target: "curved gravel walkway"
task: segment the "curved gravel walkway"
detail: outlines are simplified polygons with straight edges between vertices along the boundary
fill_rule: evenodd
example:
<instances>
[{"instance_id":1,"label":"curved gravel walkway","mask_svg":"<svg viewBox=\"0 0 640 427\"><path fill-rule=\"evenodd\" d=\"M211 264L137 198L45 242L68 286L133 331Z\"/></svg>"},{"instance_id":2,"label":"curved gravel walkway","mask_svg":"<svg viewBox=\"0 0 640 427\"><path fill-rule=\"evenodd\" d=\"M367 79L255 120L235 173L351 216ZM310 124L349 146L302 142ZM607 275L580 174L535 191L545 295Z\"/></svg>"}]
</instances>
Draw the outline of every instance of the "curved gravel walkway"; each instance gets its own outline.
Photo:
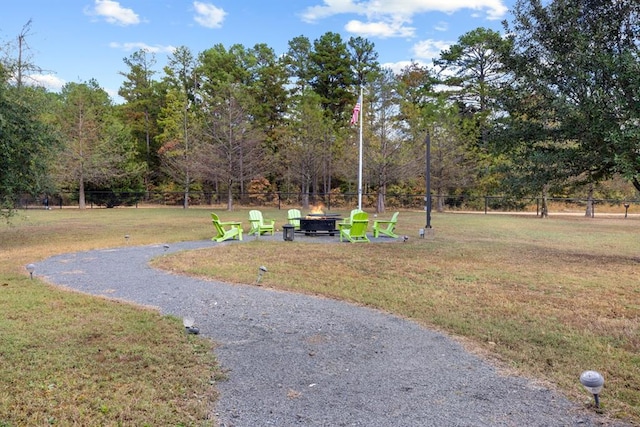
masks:
<instances>
[{"instance_id":1,"label":"curved gravel walkway","mask_svg":"<svg viewBox=\"0 0 640 427\"><path fill-rule=\"evenodd\" d=\"M254 286L232 285L169 274L149 267L149 260L166 252L204 248L218 245L210 241L172 243L167 250L164 245L134 246L59 255L36 264L36 274L53 283L89 293L157 307L162 313L194 318L203 335L219 343L216 352L222 368L228 370L228 380L216 384L221 394L216 410L221 427L302 426L364 426L368 427L457 426L591 426L613 425L595 414L569 401L557 393L521 378L501 375L492 365L467 352L457 343L446 336L423 328L413 322L374 310L332 300L271 290Z\"/></svg>"}]
</instances>

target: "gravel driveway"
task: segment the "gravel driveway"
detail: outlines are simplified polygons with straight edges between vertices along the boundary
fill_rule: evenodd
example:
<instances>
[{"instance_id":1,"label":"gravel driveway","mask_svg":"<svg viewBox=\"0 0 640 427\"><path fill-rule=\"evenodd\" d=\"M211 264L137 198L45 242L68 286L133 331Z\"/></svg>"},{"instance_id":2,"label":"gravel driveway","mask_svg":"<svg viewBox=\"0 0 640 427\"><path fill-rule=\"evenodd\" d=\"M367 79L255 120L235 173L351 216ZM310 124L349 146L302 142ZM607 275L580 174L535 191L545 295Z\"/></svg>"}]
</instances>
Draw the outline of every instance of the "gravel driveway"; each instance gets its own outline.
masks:
<instances>
[{"instance_id":1,"label":"gravel driveway","mask_svg":"<svg viewBox=\"0 0 640 427\"><path fill-rule=\"evenodd\" d=\"M194 318L201 334L219 343L216 352L222 368L228 370L228 380L216 383L221 395L215 411L222 427L300 426L364 426L368 427L457 426L588 426L617 425L565 399L562 395L522 378L502 375L489 363L467 352L454 340L404 319L374 310L327 299L272 290L254 286L232 285L169 274L149 267L148 260L164 253L230 244L202 241L171 244L167 249L163 245L133 246L60 255L36 263L36 274L52 283L89 293L157 307L162 313Z\"/></svg>"}]
</instances>

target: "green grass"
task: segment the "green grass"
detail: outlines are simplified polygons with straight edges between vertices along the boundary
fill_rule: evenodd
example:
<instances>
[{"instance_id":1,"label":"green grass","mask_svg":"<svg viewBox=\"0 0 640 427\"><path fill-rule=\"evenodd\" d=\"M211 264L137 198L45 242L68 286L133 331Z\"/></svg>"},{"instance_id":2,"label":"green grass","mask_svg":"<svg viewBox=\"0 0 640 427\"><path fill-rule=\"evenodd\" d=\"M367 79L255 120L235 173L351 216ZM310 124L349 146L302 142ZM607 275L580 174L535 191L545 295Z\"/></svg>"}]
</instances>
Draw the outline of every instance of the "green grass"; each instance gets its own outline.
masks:
<instances>
[{"instance_id":1,"label":"green grass","mask_svg":"<svg viewBox=\"0 0 640 427\"><path fill-rule=\"evenodd\" d=\"M216 395L212 384L220 375L209 341L185 333L181 319L159 315L156 311L104 299L90 297L49 286L37 279L30 280L24 267L27 263L58 253L125 244L124 234L130 234L130 244L207 238L208 225L202 211L133 209L111 210L83 210L23 211L8 225L0 225L0 380L0 426L49 425L153 426L158 425L215 426L212 410Z\"/></svg>"},{"instance_id":2,"label":"green grass","mask_svg":"<svg viewBox=\"0 0 640 427\"><path fill-rule=\"evenodd\" d=\"M530 376L546 378L571 398L587 406L592 399L577 381L582 370L597 369L606 377L601 401L605 414L640 423L640 247L638 236L640 219L567 217L553 216L544 220L529 216L446 214L433 214L434 235L424 239L417 238L418 229L425 226L424 212L401 212L397 232L410 236L408 243L323 245L298 235L293 243L245 237L245 243L158 257L155 263L163 268L240 283L255 283L257 265L269 267L260 285L325 296L388 310L458 337L471 350L495 360L502 368ZM0 318L0 377L7 386L0 390L0 425L40 425L49 423L87 425L207 425L214 396L210 378L220 376L210 355L211 345L204 340L183 334L179 320L139 307L65 291L28 278L24 265L52 254L127 244L123 236L130 235L129 245L212 238L209 209L140 209L22 211L12 226L0 225L0 311L9 314ZM241 220L248 230L247 210L232 212L216 209L222 221ZM287 210L263 209L264 215L284 224ZM304 268L312 256L314 269ZM214 255L219 261L213 266L209 261Z\"/></svg>"}]
</instances>

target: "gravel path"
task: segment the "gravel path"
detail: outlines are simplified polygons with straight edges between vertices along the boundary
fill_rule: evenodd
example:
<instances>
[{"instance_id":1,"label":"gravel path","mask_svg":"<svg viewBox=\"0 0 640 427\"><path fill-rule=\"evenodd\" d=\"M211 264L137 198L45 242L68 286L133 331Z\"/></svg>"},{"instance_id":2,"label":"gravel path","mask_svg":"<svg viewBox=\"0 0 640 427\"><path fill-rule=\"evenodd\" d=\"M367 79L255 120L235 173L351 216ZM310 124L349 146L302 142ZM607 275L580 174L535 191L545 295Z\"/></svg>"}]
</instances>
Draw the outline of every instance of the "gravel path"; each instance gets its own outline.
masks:
<instances>
[{"instance_id":1,"label":"gravel path","mask_svg":"<svg viewBox=\"0 0 640 427\"><path fill-rule=\"evenodd\" d=\"M228 380L216 383L221 395L215 411L222 427L303 426L365 426L369 427L456 426L596 426L613 424L552 391L521 378L501 375L492 365L465 351L459 344L442 334L425 329L410 321L374 310L332 300L271 290L254 286L239 286L173 275L151 268L147 261L166 252L204 248L217 245L209 241L171 244L168 249L161 245L117 248L59 255L36 264L36 274L52 283L85 292L157 307L162 313L194 318L203 335L219 343L216 352L222 368L228 370Z\"/></svg>"}]
</instances>

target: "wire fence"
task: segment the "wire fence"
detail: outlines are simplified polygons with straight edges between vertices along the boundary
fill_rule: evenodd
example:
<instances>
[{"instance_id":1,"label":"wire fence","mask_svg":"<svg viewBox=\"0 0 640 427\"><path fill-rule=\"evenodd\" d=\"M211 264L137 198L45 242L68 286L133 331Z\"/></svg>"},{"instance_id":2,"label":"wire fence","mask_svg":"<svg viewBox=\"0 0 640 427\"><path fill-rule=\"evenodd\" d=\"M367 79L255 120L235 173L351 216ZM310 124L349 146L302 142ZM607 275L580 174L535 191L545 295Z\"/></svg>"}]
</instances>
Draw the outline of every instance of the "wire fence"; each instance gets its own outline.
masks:
<instances>
[{"instance_id":1,"label":"wire fence","mask_svg":"<svg viewBox=\"0 0 640 427\"><path fill-rule=\"evenodd\" d=\"M230 197L233 207L270 207L280 209L287 209L293 207L310 207L321 206L325 212L341 209L350 209L358 205L358 195L354 193L343 193L337 194L268 192L264 193L219 193L194 191L189 193L187 206L200 207L216 207L227 206ZM485 196L459 195L432 195L432 203L431 210L435 212L458 211L469 211L489 213L500 212L525 212L542 216L542 199L538 197L518 198L497 195ZM184 207L185 196L183 192L164 192L158 191L136 192L91 191L85 193L86 204L88 208L113 208L121 206L137 207L144 206ZM588 204L592 203L590 211L593 217L596 211L610 213L640 213L640 200L596 199L547 197L548 212L586 212ZM24 195L17 201L16 209L57 209L78 207L78 193L71 192L37 196ZM385 194L385 209L426 210L426 198L424 194L405 194ZM377 194L362 194L362 209L377 210Z\"/></svg>"}]
</instances>

